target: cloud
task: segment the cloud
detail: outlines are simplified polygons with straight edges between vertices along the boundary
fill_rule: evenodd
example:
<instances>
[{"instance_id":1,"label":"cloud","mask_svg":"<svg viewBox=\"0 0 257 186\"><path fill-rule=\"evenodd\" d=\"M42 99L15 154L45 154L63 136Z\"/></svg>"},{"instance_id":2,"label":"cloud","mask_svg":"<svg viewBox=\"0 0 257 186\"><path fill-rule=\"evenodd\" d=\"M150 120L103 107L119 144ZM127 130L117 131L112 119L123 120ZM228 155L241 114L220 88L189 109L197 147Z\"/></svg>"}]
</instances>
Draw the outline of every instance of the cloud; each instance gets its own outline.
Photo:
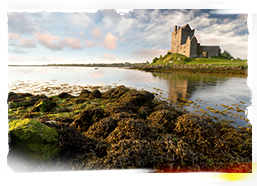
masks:
<instances>
[{"instance_id":1,"label":"cloud","mask_svg":"<svg viewBox=\"0 0 257 186\"><path fill-rule=\"evenodd\" d=\"M87 27L88 25L93 23L90 17L90 14L86 13L69 13L71 14L67 14L67 21L69 21L69 23L74 25L75 26Z\"/></svg>"},{"instance_id":2,"label":"cloud","mask_svg":"<svg viewBox=\"0 0 257 186\"><path fill-rule=\"evenodd\" d=\"M63 47L61 48L65 47L75 49L82 49L82 47L79 39L75 38L65 37L66 38L59 42L59 45Z\"/></svg>"},{"instance_id":3,"label":"cloud","mask_svg":"<svg viewBox=\"0 0 257 186\"><path fill-rule=\"evenodd\" d=\"M28 53L28 51L24 51L18 48L14 48L16 49L8 49L8 52L12 53L21 54Z\"/></svg>"},{"instance_id":4,"label":"cloud","mask_svg":"<svg viewBox=\"0 0 257 186\"><path fill-rule=\"evenodd\" d=\"M167 53L167 50L163 49L149 49L143 48L141 49L132 51L132 54L136 56L149 59L149 58L152 59L155 57L160 57L158 56L163 55Z\"/></svg>"},{"instance_id":5,"label":"cloud","mask_svg":"<svg viewBox=\"0 0 257 186\"><path fill-rule=\"evenodd\" d=\"M31 19L31 15L34 15L30 13L8 13L8 28L9 32L12 32L22 34L30 34L35 32L39 30L39 29L35 22Z\"/></svg>"},{"instance_id":6,"label":"cloud","mask_svg":"<svg viewBox=\"0 0 257 186\"><path fill-rule=\"evenodd\" d=\"M85 39L84 43L85 43L87 48L92 48L96 46L101 46L94 41L86 41Z\"/></svg>"},{"instance_id":7,"label":"cloud","mask_svg":"<svg viewBox=\"0 0 257 186\"><path fill-rule=\"evenodd\" d=\"M9 39L12 40L16 40L20 39L20 35L15 33L8 33Z\"/></svg>"},{"instance_id":8,"label":"cloud","mask_svg":"<svg viewBox=\"0 0 257 186\"><path fill-rule=\"evenodd\" d=\"M41 33L35 33L34 35L36 39L37 39L39 43L52 50L63 50L63 48L81 49L82 49L82 47L79 39L75 38L66 37L62 40L59 39L61 39L60 36L54 36L49 34Z\"/></svg>"},{"instance_id":9,"label":"cloud","mask_svg":"<svg viewBox=\"0 0 257 186\"><path fill-rule=\"evenodd\" d=\"M20 46L26 48L36 48L34 41L35 40L28 39L24 38L26 39L22 39L20 42Z\"/></svg>"},{"instance_id":10,"label":"cloud","mask_svg":"<svg viewBox=\"0 0 257 186\"><path fill-rule=\"evenodd\" d=\"M108 60L115 60L116 59L115 55L110 54L108 53L104 53L102 57Z\"/></svg>"},{"instance_id":11,"label":"cloud","mask_svg":"<svg viewBox=\"0 0 257 186\"><path fill-rule=\"evenodd\" d=\"M98 28L99 29L94 29L92 32L92 36L95 38L101 38L102 36L102 29Z\"/></svg>"},{"instance_id":12,"label":"cloud","mask_svg":"<svg viewBox=\"0 0 257 186\"><path fill-rule=\"evenodd\" d=\"M104 43L104 47L108 49L115 49L115 48L117 44L114 42L118 41L118 37L117 37L113 35L109 32L108 32L105 37L103 43Z\"/></svg>"},{"instance_id":13,"label":"cloud","mask_svg":"<svg viewBox=\"0 0 257 186\"><path fill-rule=\"evenodd\" d=\"M37 39L39 43L50 49L57 50L62 50L59 45L54 42L61 39L59 36L53 36L48 34L40 33L35 33L34 35L36 39Z\"/></svg>"}]
</instances>

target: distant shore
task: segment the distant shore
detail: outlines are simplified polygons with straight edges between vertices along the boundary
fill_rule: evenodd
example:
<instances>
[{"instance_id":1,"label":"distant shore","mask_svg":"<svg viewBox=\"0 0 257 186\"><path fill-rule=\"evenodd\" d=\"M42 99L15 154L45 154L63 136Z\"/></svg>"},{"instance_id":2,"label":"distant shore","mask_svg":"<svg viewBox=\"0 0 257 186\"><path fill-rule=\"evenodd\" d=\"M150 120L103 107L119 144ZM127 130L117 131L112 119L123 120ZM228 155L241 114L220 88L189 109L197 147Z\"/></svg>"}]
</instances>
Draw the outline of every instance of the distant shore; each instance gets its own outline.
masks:
<instances>
[{"instance_id":1,"label":"distant shore","mask_svg":"<svg viewBox=\"0 0 257 186\"><path fill-rule=\"evenodd\" d=\"M161 64L157 65L152 65L144 63L126 63L122 63L104 64L100 63L102 64L58 64L36 65L8 65L8 67L91 67L95 68L106 67L111 67L128 68L137 70L141 70L149 72L176 72L197 73L203 73L214 74L234 76L234 75L238 76L247 77L247 70L248 70L247 66L239 65L229 66L225 64L217 66L217 65L196 64L194 65L167 65Z\"/></svg>"}]
</instances>

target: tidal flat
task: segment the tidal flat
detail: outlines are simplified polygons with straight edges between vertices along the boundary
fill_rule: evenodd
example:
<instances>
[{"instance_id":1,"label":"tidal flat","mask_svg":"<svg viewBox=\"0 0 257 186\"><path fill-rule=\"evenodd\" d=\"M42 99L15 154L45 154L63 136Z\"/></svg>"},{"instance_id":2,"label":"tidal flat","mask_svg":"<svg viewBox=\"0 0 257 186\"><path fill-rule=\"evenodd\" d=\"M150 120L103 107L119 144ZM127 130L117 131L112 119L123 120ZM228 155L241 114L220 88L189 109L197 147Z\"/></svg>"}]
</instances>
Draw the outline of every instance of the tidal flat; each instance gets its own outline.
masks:
<instances>
[{"instance_id":1,"label":"tidal flat","mask_svg":"<svg viewBox=\"0 0 257 186\"><path fill-rule=\"evenodd\" d=\"M9 123L10 151L8 155L8 165L18 172L45 171L95 170L124 169L134 169L145 168L155 172L252 172L252 127L250 123L245 126L233 126L228 119L214 118L200 110L197 102L181 99L178 106L169 103L151 92L128 87L122 85L114 87L89 87L71 87L65 85L53 88L59 90L59 94L53 94L52 89L46 90L52 94L22 93L9 92L8 99L9 107L8 111ZM206 108L209 112L225 113L237 108L241 111L238 105L222 105L225 111ZM47 141L48 137L34 137L33 131L43 131L42 127L51 132L51 141ZM190 105L201 112L193 114L183 108ZM72 88L77 89L76 94L72 94ZM35 130L29 129L36 122ZM46 153L42 157L42 148ZM44 91L38 89L39 93ZM25 133L29 131L29 135Z\"/></svg>"}]
</instances>

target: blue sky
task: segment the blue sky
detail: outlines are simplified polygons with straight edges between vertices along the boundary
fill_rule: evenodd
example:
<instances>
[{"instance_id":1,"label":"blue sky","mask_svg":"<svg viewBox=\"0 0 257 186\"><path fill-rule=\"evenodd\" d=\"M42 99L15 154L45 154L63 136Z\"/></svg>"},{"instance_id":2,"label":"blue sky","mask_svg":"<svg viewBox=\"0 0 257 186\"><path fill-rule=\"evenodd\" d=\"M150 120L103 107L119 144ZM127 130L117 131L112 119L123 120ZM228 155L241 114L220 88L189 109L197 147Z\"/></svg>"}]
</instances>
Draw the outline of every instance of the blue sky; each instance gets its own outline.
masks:
<instances>
[{"instance_id":1,"label":"blue sky","mask_svg":"<svg viewBox=\"0 0 257 186\"><path fill-rule=\"evenodd\" d=\"M248 41L247 14L230 14L229 10L187 9L144 9L126 10L123 12L113 9L106 9L93 12L49 12L43 11L34 13L22 12L8 12L8 34L9 38L8 49L8 60L9 64L38 64L61 63L104 63L141 62L150 61L156 56L165 55L170 48L171 38L171 33L174 29L174 25L182 26L186 24L190 25L191 29L196 29L195 34L199 42L203 45L219 45L222 50L228 50L235 57L247 59Z\"/></svg>"}]
</instances>

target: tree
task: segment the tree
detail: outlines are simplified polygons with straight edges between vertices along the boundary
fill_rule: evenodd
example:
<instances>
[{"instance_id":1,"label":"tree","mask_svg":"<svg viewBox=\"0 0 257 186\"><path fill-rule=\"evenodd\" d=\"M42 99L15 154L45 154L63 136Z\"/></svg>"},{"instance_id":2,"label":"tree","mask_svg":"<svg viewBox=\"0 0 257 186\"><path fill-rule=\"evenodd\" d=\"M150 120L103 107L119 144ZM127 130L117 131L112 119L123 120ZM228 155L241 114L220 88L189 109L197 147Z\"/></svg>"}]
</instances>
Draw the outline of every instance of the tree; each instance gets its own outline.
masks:
<instances>
[{"instance_id":1,"label":"tree","mask_svg":"<svg viewBox=\"0 0 257 186\"><path fill-rule=\"evenodd\" d=\"M156 57L155 57L152 62L153 63L157 62L158 58Z\"/></svg>"},{"instance_id":2,"label":"tree","mask_svg":"<svg viewBox=\"0 0 257 186\"><path fill-rule=\"evenodd\" d=\"M224 50L222 54L221 52L221 57L224 58L229 59L233 59L234 58L228 51Z\"/></svg>"}]
</instances>

